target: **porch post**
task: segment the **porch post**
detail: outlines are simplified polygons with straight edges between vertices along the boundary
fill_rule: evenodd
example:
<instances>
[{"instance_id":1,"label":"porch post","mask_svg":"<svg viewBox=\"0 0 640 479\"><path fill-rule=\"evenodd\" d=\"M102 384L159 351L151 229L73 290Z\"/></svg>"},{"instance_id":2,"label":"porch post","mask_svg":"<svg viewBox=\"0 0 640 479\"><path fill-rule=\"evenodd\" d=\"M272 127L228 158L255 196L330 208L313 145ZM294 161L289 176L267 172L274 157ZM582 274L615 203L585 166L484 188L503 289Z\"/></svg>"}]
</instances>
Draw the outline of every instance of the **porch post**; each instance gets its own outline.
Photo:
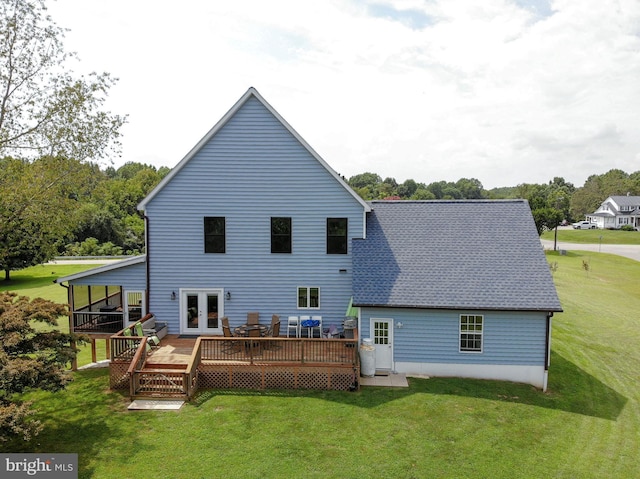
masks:
<instances>
[{"instance_id":1,"label":"porch post","mask_svg":"<svg viewBox=\"0 0 640 479\"><path fill-rule=\"evenodd\" d=\"M73 286L67 286L67 290L69 311L69 332L74 333L73 315L74 305L73 290ZM78 369L77 357L75 354L71 362L71 367L72 371L77 371ZM70 340L70 345L72 349L76 349L77 345L75 340ZM60 285L64 286L61 282Z\"/></svg>"},{"instance_id":2,"label":"porch post","mask_svg":"<svg viewBox=\"0 0 640 479\"><path fill-rule=\"evenodd\" d=\"M97 362L96 346L96 342L94 337L91 337L91 348L92 358L92 362L95 363Z\"/></svg>"}]
</instances>

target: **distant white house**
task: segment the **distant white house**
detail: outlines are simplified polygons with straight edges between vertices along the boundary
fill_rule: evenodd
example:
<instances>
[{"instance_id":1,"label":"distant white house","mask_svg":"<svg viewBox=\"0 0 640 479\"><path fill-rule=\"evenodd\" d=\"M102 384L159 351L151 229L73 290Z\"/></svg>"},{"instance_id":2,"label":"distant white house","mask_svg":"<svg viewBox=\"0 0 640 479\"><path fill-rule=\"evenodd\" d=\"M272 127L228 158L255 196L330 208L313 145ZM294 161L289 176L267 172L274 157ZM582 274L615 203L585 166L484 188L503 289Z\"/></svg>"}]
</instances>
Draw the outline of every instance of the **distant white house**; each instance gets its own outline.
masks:
<instances>
[{"instance_id":1,"label":"distant white house","mask_svg":"<svg viewBox=\"0 0 640 479\"><path fill-rule=\"evenodd\" d=\"M586 219L591 222L597 224L598 228L620 228L626 225L630 225L636 229L640 228L640 196L635 196L627 195L625 196L609 196L593 214L586 215Z\"/></svg>"}]
</instances>

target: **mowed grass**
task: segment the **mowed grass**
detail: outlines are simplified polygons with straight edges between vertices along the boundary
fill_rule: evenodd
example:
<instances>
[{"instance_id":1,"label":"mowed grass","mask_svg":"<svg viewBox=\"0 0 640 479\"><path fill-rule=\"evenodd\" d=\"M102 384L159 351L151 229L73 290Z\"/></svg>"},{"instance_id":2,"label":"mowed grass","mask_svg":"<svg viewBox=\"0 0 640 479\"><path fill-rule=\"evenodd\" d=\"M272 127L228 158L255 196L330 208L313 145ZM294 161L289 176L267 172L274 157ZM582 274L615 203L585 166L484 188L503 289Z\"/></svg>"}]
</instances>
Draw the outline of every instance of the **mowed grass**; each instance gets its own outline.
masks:
<instances>
[{"instance_id":1,"label":"mowed grass","mask_svg":"<svg viewBox=\"0 0 640 479\"><path fill-rule=\"evenodd\" d=\"M554 316L549 392L543 393L529 386L504 382L455 379L409 379L410 388L363 388L357 392L279 391L204 391L178 411L126 411L129 400L124 394L109 391L106 370L92 370L75 373L75 380L64 393L30 393L46 429L30 443L14 442L3 446L5 451L74 452L80 455L80 478L388 478L640 478L640 397L638 385L640 330L637 317L640 306L640 263L612 255L581 252L558 256L550 252L547 261L558 264L554 276L565 312Z\"/></svg>"},{"instance_id":2,"label":"mowed grass","mask_svg":"<svg viewBox=\"0 0 640 479\"><path fill-rule=\"evenodd\" d=\"M581 230L570 228L559 228L557 234L557 240L563 242L579 244L612 244L635 245L640 245L640 232L636 231L608 230L597 229ZM555 230L550 231L545 231L541 236L542 239L554 241Z\"/></svg>"}]
</instances>

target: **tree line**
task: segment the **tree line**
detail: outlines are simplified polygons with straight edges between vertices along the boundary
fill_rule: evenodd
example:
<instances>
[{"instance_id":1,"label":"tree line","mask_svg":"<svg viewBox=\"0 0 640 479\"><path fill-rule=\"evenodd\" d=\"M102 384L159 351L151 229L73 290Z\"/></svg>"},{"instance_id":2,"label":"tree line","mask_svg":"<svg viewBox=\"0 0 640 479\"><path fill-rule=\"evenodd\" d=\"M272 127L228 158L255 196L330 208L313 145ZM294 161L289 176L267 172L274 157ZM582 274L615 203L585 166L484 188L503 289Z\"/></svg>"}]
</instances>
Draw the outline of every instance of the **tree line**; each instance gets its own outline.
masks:
<instances>
[{"instance_id":1,"label":"tree line","mask_svg":"<svg viewBox=\"0 0 640 479\"><path fill-rule=\"evenodd\" d=\"M401 183L390 177L383 179L375 173L367 172L350 177L346 182L365 200L395 199L404 200L444 200L467 199L526 199L530 205L539 234L546 228L552 229L564 220L572 222L584 219L585 215L594 212L608 196L621 195L640 195L640 171L629 174L619 169L612 169L603 174L595 174L588 177L583 186L577 187L561 177L555 177L544 184L524 183L515 186L496 188L487 191L477 178L462 178L456 182L438 181L430 183L421 183L409 178Z\"/></svg>"},{"instance_id":2,"label":"tree line","mask_svg":"<svg viewBox=\"0 0 640 479\"><path fill-rule=\"evenodd\" d=\"M171 170L166 167L157 168L148 164L129 162L117 168L111 167L101 168L98 164L56 157L45 157L32 161L8 157L0 160L0 262L5 274L8 279L10 271L41 263L59 255L81 256L132 255L144 253L144 221L136 206ZM526 184L486 190L478 179L462 178L455 182L440 181L424 183L409 179L401 183L392 178L383 179L375 173L367 172L353 176L346 181L364 200L386 199L390 200L525 199L529 202L539 233L546 228L552 229L564 219L571 222L584 219L585 215L596 210L603 200L610 195L640 195L640 172L628 174L621 170L614 169L603 174L590 176L582 187L577 188L562 177L556 177L544 184Z\"/></svg>"}]
</instances>

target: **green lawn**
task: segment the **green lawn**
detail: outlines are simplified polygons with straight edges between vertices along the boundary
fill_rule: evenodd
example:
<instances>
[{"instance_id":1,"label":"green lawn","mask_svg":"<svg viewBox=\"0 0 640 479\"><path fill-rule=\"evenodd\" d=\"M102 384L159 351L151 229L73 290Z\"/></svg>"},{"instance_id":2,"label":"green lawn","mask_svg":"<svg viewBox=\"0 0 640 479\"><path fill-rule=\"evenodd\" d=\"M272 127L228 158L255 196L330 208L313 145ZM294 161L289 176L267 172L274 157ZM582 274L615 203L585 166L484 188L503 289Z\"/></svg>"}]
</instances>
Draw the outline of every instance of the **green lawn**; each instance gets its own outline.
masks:
<instances>
[{"instance_id":1,"label":"green lawn","mask_svg":"<svg viewBox=\"0 0 640 479\"><path fill-rule=\"evenodd\" d=\"M452 379L412 379L408 389L362 388L359 392L273 391L204 391L179 411L165 412L145 411L127 412L128 397L108 390L108 377L105 370L79 371L67 391L55 394L35 393L28 396L35 401L46 429L29 444L12 443L4 446L5 451L74 452L80 454L80 478L377 478L640 478L640 396L638 384L640 331L637 312L640 308L640 263L619 256L573 251L561 257L550 251L547 260L558 263L554 277L565 312L554 316L549 392L544 393L525 385L504 382Z\"/></svg>"},{"instance_id":2,"label":"green lawn","mask_svg":"<svg viewBox=\"0 0 640 479\"><path fill-rule=\"evenodd\" d=\"M640 232L636 231L606 230L597 229L585 230L576 230L572 229L559 229L557 239L562 242L582 244L612 244L640 245ZM544 239L554 241L554 230L543 232L541 237Z\"/></svg>"},{"instance_id":3,"label":"green lawn","mask_svg":"<svg viewBox=\"0 0 640 479\"><path fill-rule=\"evenodd\" d=\"M53 281L58 278L80 272L100 265L74 264L47 264L35 266L21 270L11 272L11 281L6 281L0 280L0 291L15 291L22 295L26 295L33 298L37 297L41 297L61 303L67 303L67 289L58 284L54 284Z\"/></svg>"}]
</instances>

